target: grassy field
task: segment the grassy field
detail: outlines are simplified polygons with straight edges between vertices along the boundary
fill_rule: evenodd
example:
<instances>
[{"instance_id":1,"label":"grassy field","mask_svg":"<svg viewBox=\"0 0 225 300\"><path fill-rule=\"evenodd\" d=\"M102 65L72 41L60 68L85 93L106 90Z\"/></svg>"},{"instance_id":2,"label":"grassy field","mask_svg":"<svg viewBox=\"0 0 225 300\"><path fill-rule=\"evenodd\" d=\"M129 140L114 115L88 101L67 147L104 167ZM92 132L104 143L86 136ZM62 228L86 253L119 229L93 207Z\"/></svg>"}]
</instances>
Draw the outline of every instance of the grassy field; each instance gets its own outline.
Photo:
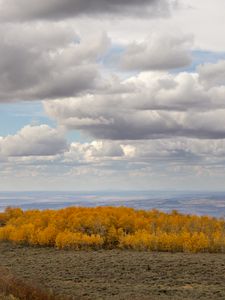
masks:
<instances>
[{"instance_id":1,"label":"grassy field","mask_svg":"<svg viewBox=\"0 0 225 300\"><path fill-rule=\"evenodd\" d=\"M46 289L51 289L58 294L74 296L74 299L152 299L220 299L225 299L225 254L208 254L160 253L111 250L89 251L71 251L57 250L53 248L39 248L25 247L8 243L0 243L0 261L1 266L8 268L12 273L27 282L40 285Z\"/></svg>"},{"instance_id":2,"label":"grassy field","mask_svg":"<svg viewBox=\"0 0 225 300\"><path fill-rule=\"evenodd\" d=\"M44 288L34 282L32 284L31 280L27 280L18 275L14 275L14 271L6 267L0 267L0 300L69 300L73 300L72 297L66 296L59 296L52 290Z\"/></svg>"}]
</instances>

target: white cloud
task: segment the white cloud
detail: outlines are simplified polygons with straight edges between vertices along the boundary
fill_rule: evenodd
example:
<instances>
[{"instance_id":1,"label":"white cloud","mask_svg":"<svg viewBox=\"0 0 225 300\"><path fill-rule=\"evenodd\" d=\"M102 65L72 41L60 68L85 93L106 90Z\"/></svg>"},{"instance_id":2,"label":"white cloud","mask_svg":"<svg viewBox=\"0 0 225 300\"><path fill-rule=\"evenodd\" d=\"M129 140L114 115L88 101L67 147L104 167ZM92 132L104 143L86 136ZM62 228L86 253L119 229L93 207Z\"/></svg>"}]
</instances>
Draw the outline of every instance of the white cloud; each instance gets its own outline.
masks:
<instances>
[{"instance_id":1,"label":"white cloud","mask_svg":"<svg viewBox=\"0 0 225 300\"><path fill-rule=\"evenodd\" d=\"M48 115L60 124L70 130L73 129L79 130L89 135L99 139L123 140L156 139L172 137L187 137L217 139L221 139L225 138L225 126L224 122L225 114L225 106L224 102L225 86L208 86L203 83L198 73L183 73L172 75L165 72L158 73L152 72L145 72L121 82L118 89L115 86L115 93L111 90L106 89L102 94L71 98L44 102L45 109Z\"/></svg>"},{"instance_id":2,"label":"white cloud","mask_svg":"<svg viewBox=\"0 0 225 300\"><path fill-rule=\"evenodd\" d=\"M67 143L64 137L60 132L55 129L51 128L47 125L33 126L28 125L20 130L16 135L11 135L4 137L0 138L0 154L7 157L16 156L22 157L23 156L49 156L64 152L67 147Z\"/></svg>"},{"instance_id":3,"label":"white cloud","mask_svg":"<svg viewBox=\"0 0 225 300\"><path fill-rule=\"evenodd\" d=\"M114 160L124 158L125 154L121 145L118 143L110 141L103 141L97 140L99 141L94 141L90 143L86 143L82 144L77 142L78 143L72 143L68 152L65 152L65 161L68 162L85 163L89 163L98 162L106 160Z\"/></svg>"},{"instance_id":4,"label":"white cloud","mask_svg":"<svg viewBox=\"0 0 225 300\"><path fill-rule=\"evenodd\" d=\"M152 34L148 39L138 43L136 42L129 44L126 48L124 53L121 58L121 65L123 69L128 70L136 70L140 71L149 70L165 70L183 67L188 66L191 62L191 54L190 50L191 48L192 40L190 36L185 36L179 37L168 34L164 35Z\"/></svg>"},{"instance_id":5,"label":"white cloud","mask_svg":"<svg viewBox=\"0 0 225 300\"><path fill-rule=\"evenodd\" d=\"M90 189L94 187L101 188L103 183L105 187L113 186L118 188L118 184L123 184L124 187L136 187L149 188L149 184L159 187L169 187L176 182L179 182L183 188L192 177L195 188L201 182L203 185L213 179L218 180L217 184L219 185L223 177L225 149L225 140L202 140L182 138L173 138L171 139L155 140L125 141L108 141L96 140L84 143L74 142L66 149L59 154L52 155L48 157L44 156L23 156L9 157L8 161L2 162L0 171L1 177L1 184L7 184L7 178L11 178L11 182L25 186L28 181L33 182L33 186L47 186L63 188L76 188L85 187Z\"/></svg>"}]
</instances>

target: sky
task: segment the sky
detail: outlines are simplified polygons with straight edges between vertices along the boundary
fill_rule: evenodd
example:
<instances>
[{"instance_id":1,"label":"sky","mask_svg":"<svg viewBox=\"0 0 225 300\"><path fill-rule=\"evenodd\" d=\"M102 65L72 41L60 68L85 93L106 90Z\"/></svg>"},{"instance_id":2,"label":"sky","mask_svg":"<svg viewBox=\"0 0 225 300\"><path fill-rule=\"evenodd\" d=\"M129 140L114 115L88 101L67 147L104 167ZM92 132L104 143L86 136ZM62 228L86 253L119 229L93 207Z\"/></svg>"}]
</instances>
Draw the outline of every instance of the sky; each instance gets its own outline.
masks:
<instances>
[{"instance_id":1,"label":"sky","mask_svg":"<svg viewBox=\"0 0 225 300\"><path fill-rule=\"evenodd\" d=\"M41 190L224 190L225 174L225 41L224 37L225 19L225 0L112 0L0 0L0 184L0 191Z\"/></svg>"}]
</instances>

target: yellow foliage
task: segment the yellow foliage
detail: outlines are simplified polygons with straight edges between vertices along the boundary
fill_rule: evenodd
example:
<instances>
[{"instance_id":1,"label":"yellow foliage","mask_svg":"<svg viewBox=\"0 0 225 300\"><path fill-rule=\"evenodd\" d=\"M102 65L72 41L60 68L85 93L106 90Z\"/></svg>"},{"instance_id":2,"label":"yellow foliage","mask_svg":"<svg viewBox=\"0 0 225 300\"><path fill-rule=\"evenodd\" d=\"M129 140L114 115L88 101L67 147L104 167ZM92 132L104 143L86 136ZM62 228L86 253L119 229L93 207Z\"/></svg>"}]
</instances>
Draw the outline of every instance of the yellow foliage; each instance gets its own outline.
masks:
<instances>
[{"instance_id":1,"label":"yellow foliage","mask_svg":"<svg viewBox=\"0 0 225 300\"><path fill-rule=\"evenodd\" d=\"M120 248L124 248L138 250L156 250L156 236L146 231L138 231L134 234L128 234L121 236L120 241Z\"/></svg>"},{"instance_id":2,"label":"yellow foliage","mask_svg":"<svg viewBox=\"0 0 225 300\"><path fill-rule=\"evenodd\" d=\"M15 243L22 243L31 245L52 246L61 249L88 249L113 248L156 251L162 251L207 252L225 252L225 223L224 219L218 219L206 216L184 215L174 211L170 213L166 213L155 210L147 211L121 207L99 207L95 208L75 207L70 207L65 209L55 210L35 210L23 211L17 208L7 208L4 213L0 213L0 241L11 241Z\"/></svg>"},{"instance_id":3,"label":"yellow foliage","mask_svg":"<svg viewBox=\"0 0 225 300\"><path fill-rule=\"evenodd\" d=\"M49 225L51 226L47 226L45 229L38 231L37 236L37 238L36 243L43 246L54 246L55 244L55 242L58 232L55 226Z\"/></svg>"},{"instance_id":4,"label":"yellow foliage","mask_svg":"<svg viewBox=\"0 0 225 300\"><path fill-rule=\"evenodd\" d=\"M0 228L0 240L3 241L12 240L10 239L11 233L15 230L14 226L10 225L6 225L6 226Z\"/></svg>"},{"instance_id":5,"label":"yellow foliage","mask_svg":"<svg viewBox=\"0 0 225 300\"><path fill-rule=\"evenodd\" d=\"M89 235L75 232L77 233L70 232L66 231L68 232L62 232L57 235L55 244L57 248L62 249L73 249L77 250L82 249L87 249L91 248L96 249L100 249L102 246L104 242L103 238L99 235L93 235L95 234Z\"/></svg>"}]
</instances>

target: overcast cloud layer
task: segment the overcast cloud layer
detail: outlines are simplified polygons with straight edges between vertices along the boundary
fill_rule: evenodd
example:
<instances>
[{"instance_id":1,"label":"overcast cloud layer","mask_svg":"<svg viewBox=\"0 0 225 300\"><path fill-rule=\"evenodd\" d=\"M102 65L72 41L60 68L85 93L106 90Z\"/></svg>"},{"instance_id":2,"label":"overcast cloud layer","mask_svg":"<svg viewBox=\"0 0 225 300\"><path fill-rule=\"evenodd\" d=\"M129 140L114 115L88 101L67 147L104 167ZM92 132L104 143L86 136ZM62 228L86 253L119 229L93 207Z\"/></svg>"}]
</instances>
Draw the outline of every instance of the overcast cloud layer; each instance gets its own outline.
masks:
<instances>
[{"instance_id":1,"label":"overcast cloud layer","mask_svg":"<svg viewBox=\"0 0 225 300\"><path fill-rule=\"evenodd\" d=\"M41 0L35 0L31 1L27 0L10 0L6 1L2 0L0 1L1 19L5 21L18 20L33 20L37 19L54 20L70 18L76 16L81 15L106 14L117 14L121 15L134 14L143 15L143 13L149 16L163 16L168 14L172 0L139 0L138 2L135 0L117 0L113 1L109 0L94 0L96 1L88 0L85 1L81 0L51 0L47 1Z\"/></svg>"},{"instance_id":2,"label":"overcast cloud layer","mask_svg":"<svg viewBox=\"0 0 225 300\"><path fill-rule=\"evenodd\" d=\"M222 38L224 18L220 18L220 13L225 11L224 1L218 0L217 5L208 0L204 1L182 0L177 1L167 0L117 1L103 0L83 1L65 0L33 1L23 0L0 0L0 116L3 129L0 133L0 189L73 189L85 188L87 181L90 188L133 188L198 188L207 184L211 189L224 186L225 147L225 45ZM1 107L22 107L28 103L42 103L42 112L36 112L34 108L32 117L12 112L14 118L7 134L3 134L7 116L1 114ZM210 26L203 22L206 14L212 22ZM220 29L216 24L220 20Z\"/></svg>"}]
</instances>

